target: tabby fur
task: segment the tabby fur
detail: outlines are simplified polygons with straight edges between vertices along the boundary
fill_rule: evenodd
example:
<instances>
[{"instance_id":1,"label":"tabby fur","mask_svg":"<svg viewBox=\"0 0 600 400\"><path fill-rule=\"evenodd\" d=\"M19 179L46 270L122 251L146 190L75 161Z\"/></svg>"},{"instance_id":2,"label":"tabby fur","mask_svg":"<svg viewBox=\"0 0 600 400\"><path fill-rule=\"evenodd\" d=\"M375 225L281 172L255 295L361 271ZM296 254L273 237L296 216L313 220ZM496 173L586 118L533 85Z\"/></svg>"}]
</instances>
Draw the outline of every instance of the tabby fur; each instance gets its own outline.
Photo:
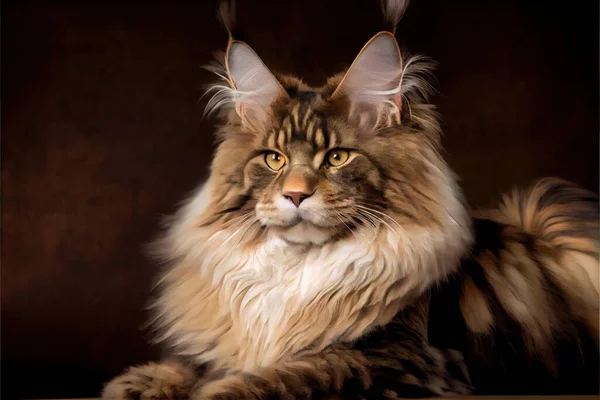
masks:
<instances>
[{"instance_id":1,"label":"tabby fur","mask_svg":"<svg viewBox=\"0 0 600 400\"><path fill-rule=\"evenodd\" d=\"M156 341L165 345L171 355L170 359L131 368L105 386L104 399L215 399L390 398L489 392L494 386L482 370L502 374L499 342L518 350L516 360L542 360L542 370L559 383L566 367L554 354L555 347L564 341L579 344L598 335L598 201L593 194L559 179L539 180L530 188L507 195L499 207L470 216L454 174L440 154L440 131L435 109L428 101L431 64L421 57L408 56L399 50L393 31L407 4L401 0L383 1L387 31L378 33L368 42L348 70L329 79L322 87L312 88L293 76L272 74L248 45L234 38L233 9L222 5L221 14L231 37L226 51L211 68L223 81L211 86L207 110L222 119L210 177L174 216L154 250L165 266L152 307ZM593 355L574 356L587 368L597 362L597 341L592 341ZM332 154L346 160L338 166ZM444 340L443 329L454 330ZM574 391L567 381L561 388ZM268 156L279 163L272 168Z\"/></svg>"}]
</instances>

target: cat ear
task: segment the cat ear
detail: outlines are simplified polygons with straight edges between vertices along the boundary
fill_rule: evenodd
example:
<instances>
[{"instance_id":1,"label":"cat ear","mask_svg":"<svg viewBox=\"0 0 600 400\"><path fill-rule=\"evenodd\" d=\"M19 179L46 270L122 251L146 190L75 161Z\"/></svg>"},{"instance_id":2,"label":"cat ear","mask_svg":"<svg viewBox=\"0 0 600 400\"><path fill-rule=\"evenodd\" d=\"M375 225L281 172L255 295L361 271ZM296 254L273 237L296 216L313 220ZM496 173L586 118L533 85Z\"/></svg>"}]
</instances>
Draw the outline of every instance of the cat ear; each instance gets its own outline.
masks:
<instances>
[{"instance_id":1,"label":"cat ear","mask_svg":"<svg viewBox=\"0 0 600 400\"><path fill-rule=\"evenodd\" d=\"M288 94L277 79L253 50L246 43L232 40L229 44L225 56L225 64L227 75L231 88L236 111L243 123L251 125L261 125L269 118L272 104L280 98L287 98Z\"/></svg>"},{"instance_id":2,"label":"cat ear","mask_svg":"<svg viewBox=\"0 0 600 400\"><path fill-rule=\"evenodd\" d=\"M349 104L349 118L362 127L375 128L383 124L390 124L394 121L399 123L402 102L401 98L402 70L403 63L400 50L395 37L389 32L384 31L377 34L368 41L350 67L331 97L332 100L345 96Z\"/></svg>"}]
</instances>

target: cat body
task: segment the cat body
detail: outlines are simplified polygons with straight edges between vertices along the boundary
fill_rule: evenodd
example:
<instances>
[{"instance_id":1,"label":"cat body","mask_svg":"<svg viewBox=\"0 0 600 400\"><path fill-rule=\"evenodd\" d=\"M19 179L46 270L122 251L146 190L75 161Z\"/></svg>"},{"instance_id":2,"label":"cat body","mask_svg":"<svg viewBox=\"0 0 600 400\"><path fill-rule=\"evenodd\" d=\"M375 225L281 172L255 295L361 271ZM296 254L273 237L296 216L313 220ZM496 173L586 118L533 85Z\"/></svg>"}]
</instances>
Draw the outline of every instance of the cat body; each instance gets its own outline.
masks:
<instances>
[{"instance_id":1,"label":"cat body","mask_svg":"<svg viewBox=\"0 0 600 400\"><path fill-rule=\"evenodd\" d=\"M498 208L476 212L473 220L475 240L469 255L464 258L458 273L434 290L429 319L429 344L458 349L464 354L473 386L478 394L507 395L597 394L599 386L598 321L598 196L561 179L545 178L537 181L526 190L515 190L505 195Z\"/></svg>"},{"instance_id":2,"label":"cat body","mask_svg":"<svg viewBox=\"0 0 600 400\"><path fill-rule=\"evenodd\" d=\"M163 238L154 247L165 266L152 307L156 341L165 345L173 358L130 369L106 385L104 399L141 398L316 398L335 394L347 398L392 398L396 396L466 394L473 390L467 368L485 360L477 346L484 342L492 349L497 336L518 328L513 341L522 344L522 358L541 357L550 372L554 363L552 348L563 337L598 336L598 203L593 195L568 183L553 179L539 181L526 192L514 192L496 209L472 221L454 175L440 154L440 132L434 108L427 103L431 65L418 57L406 57L399 49L392 32L407 4L392 0L382 3L390 31L377 34L367 43L347 72L331 77L323 87L312 89L294 77L273 75L248 45L232 38L220 63L210 67L225 83L215 85L207 109L218 112L223 121L218 133L219 142L208 179L172 219ZM442 321L451 314L459 317L457 341L434 347L430 330L440 295L454 301L454 314L441 311ZM223 6L220 14L232 32L231 10Z\"/></svg>"},{"instance_id":3,"label":"cat body","mask_svg":"<svg viewBox=\"0 0 600 400\"><path fill-rule=\"evenodd\" d=\"M163 292L156 304L158 320L170 325L161 338L168 340L201 363L215 360L227 367L248 370L275 362L308 347L319 351L337 340L352 341L373 327L384 325L406 304L456 269L459 259L471 242L469 222L451 174L431 167L432 179L439 179L438 187L448 186L444 200L445 209L454 210L454 215L446 215L439 229L412 224L399 225L395 219L378 218L379 211L365 211L373 214L369 223L352 229L344 227L343 237L332 240L317 228L298 224L284 235L264 230L250 218L244 225L243 216L233 223L219 222L198 229L199 218L205 213L211 218L218 211L210 208L224 188L221 183L210 181L190 204L185 210L167 238L167 249L181 249L182 257L162 279Z\"/></svg>"}]
</instances>

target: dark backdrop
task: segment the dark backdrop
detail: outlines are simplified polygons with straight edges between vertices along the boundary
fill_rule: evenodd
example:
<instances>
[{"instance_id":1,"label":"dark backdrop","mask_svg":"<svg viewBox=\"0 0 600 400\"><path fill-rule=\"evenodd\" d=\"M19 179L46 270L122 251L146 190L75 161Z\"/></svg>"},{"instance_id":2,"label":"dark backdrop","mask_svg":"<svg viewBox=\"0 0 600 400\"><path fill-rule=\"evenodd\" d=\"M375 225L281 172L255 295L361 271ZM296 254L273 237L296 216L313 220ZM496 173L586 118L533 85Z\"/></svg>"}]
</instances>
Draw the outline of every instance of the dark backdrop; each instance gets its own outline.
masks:
<instances>
[{"instance_id":1,"label":"dark backdrop","mask_svg":"<svg viewBox=\"0 0 600 400\"><path fill-rule=\"evenodd\" d=\"M213 77L198 67L210 60L213 51L224 48L227 36L216 21L214 1L166 1L158 2L58 2L2 1L2 347L1 352L3 397L97 396L102 383L129 365L157 357L157 351L148 346L139 328L145 319L143 307L156 268L145 258L142 246L157 232L160 216L174 211L177 203L206 175L212 149L212 121L202 121L201 86ZM414 0L399 28L397 37L412 50L430 55L441 63L437 76L440 94L436 99L443 116L447 157L460 176L471 205L487 205L510 187L546 175L558 175L598 191L598 3L594 1L483 1ZM251 44L271 68L296 73L315 85L351 62L364 43L380 28L381 17L376 0L303 0L272 2L239 0L238 19Z\"/></svg>"}]
</instances>

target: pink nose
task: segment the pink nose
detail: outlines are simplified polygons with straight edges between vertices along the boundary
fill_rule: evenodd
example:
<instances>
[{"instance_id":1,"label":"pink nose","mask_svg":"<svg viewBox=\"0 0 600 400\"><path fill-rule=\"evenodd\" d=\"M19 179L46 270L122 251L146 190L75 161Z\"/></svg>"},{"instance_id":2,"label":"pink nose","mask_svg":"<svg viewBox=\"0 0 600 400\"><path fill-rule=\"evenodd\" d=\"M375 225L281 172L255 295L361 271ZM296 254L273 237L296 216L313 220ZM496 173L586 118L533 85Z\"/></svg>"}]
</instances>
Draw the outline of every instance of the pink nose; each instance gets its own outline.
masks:
<instances>
[{"instance_id":1,"label":"pink nose","mask_svg":"<svg viewBox=\"0 0 600 400\"><path fill-rule=\"evenodd\" d=\"M312 195L312 193L308 193L301 191L289 191L284 193L283 192L283 196L293 202L296 207L300 206L301 202Z\"/></svg>"}]
</instances>

